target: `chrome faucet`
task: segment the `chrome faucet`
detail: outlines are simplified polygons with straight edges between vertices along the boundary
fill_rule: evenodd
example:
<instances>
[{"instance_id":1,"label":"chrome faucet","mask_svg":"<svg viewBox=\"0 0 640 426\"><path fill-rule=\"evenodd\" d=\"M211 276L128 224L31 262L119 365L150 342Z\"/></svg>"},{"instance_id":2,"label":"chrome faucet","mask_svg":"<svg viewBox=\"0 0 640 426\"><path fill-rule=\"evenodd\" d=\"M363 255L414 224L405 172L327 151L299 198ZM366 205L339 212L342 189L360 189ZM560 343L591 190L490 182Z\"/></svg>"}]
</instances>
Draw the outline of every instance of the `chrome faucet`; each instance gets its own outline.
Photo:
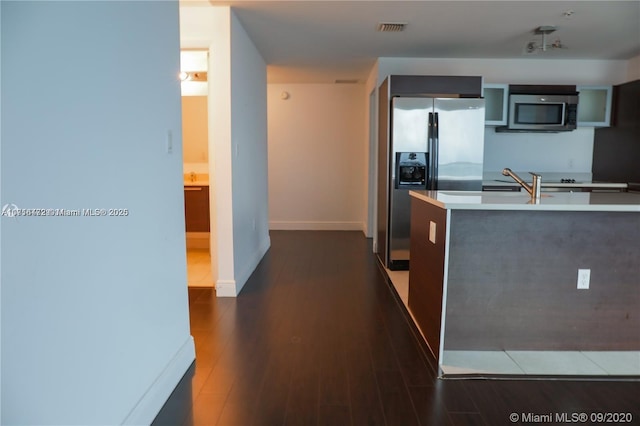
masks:
<instances>
[{"instance_id":1,"label":"chrome faucet","mask_svg":"<svg viewBox=\"0 0 640 426\"><path fill-rule=\"evenodd\" d=\"M503 176L509 176L515 180L519 184L531 195L531 200L538 202L541 196L540 192L541 182L541 175L531 172L529 172L533 177L532 185L530 185L525 182L516 174L512 170L508 168L504 168L502 172Z\"/></svg>"}]
</instances>

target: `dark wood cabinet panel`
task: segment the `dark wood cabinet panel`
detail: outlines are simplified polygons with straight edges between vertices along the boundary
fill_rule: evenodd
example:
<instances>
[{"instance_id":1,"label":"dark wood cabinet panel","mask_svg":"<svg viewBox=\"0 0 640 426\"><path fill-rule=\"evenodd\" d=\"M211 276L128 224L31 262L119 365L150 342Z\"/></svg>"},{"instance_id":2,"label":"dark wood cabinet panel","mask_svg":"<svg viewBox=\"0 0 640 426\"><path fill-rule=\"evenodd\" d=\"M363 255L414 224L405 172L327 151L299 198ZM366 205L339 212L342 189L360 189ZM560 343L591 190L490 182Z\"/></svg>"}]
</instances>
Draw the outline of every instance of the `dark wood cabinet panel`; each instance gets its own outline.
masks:
<instances>
[{"instance_id":1,"label":"dark wood cabinet panel","mask_svg":"<svg viewBox=\"0 0 640 426\"><path fill-rule=\"evenodd\" d=\"M186 232L210 232L209 190L209 186L186 186L184 195L185 209L185 218Z\"/></svg>"},{"instance_id":2,"label":"dark wood cabinet panel","mask_svg":"<svg viewBox=\"0 0 640 426\"><path fill-rule=\"evenodd\" d=\"M499 211L454 210L450 217L450 229L445 341L445 350L514 350L619 351L640 350L640 266L638 262L638 242L640 238L640 216L634 212ZM590 289L577 289L578 269L591 269Z\"/></svg>"},{"instance_id":3,"label":"dark wood cabinet panel","mask_svg":"<svg viewBox=\"0 0 640 426\"><path fill-rule=\"evenodd\" d=\"M594 181L640 182L640 138L640 80L614 86L612 122L612 127L595 129L592 171Z\"/></svg>"},{"instance_id":4,"label":"dark wood cabinet panel","mask_svg":"<svg viewBox=\"0 0 640 426\"><path fill-rule=\"evenodd\" d=\"M409 293L408 304L433 354L437 358L439 353L444 271L446 223L446 211L420 200L412 198L411 203L411 238L410 247L411 257L409 279ZM435 244L429 241L429 232L430 222L434 222L436 226L436 240Z\"/></svg>"},{"instance_id":5,"label":"dark wood cabinet panel","mask_svg":"<svg viewBox=\"0 0 640 426\"><path fill-rule=\"evenodd\" d=\"M617 86L614 86L613 101L613 110L612 125L620 127L633 127L637 128L640 124L640 79Z\"/></svg>"}]
</instances>

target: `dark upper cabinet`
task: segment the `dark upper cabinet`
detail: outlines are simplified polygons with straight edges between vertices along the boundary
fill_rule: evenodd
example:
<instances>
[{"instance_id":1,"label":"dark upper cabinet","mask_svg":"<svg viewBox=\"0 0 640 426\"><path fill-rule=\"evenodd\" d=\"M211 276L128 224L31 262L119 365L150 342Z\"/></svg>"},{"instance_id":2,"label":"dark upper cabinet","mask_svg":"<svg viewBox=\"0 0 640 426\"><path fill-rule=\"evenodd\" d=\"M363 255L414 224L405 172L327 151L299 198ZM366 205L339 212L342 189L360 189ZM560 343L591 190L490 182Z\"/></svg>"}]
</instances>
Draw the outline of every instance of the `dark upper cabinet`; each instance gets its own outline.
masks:
<instances>
[{"instance_id":1,"label":"dark upper cabinet","mask_svg":"<svg viewBox=\"0 0 640 426\"><path fill-rule=\"evenodd\" d=\"M612 127L606 128L599 128L595 130L592 172L594 181L640 182L640 79L613 87Z\"/></svg>"},{"instance_id":2,"label":"dark upper cabinet","mask_svg":"<svg viewBox=\"0 0 640 426\"><path fill-rule=\"evenodd\" d=\"M634 127L637 129L640 124L640 79L635 81L616 86L614 86L614 94L613 115L612 124L617 127Z\"/></svg>"},{"instance_id":3,"label":"dark upper cabinet","mask_svg":"<svg viewBox=\"0 0 640 426\"><path fill-rule=\"evenodd\" d=\"M454 95L465 98L478 98L482 96L482 77L478 76L446 76L402 75L389 75L386 80L389 82L387 89L391 97L400 96L436 96L447 97Z\"/></svg>"}]
</instances>

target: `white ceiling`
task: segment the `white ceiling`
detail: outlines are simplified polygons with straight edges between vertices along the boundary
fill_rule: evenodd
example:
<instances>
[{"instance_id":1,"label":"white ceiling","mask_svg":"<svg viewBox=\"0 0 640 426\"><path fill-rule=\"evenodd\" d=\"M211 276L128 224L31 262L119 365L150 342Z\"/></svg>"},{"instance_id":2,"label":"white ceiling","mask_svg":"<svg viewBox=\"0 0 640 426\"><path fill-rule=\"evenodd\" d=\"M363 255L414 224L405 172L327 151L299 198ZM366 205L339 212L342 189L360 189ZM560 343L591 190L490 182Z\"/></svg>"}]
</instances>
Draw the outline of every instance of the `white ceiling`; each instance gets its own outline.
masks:
<instances>
[{"instance_id":1,"label":"white ceiling","mask_svg":"<svg viewBox=\"0 0 640 426\"><path fill-rule=\"evenodd\" d=\"M479 0L467 1L301 1L225 1L209 0L211 5L230 5L268 64L268 82L333 82L337 79L357 79L364 83L377 57L459 58L502 58L629 59L640 54L640 0L612 1L483 1ZM541 42L541 37L532 31L542 25L554 25L558 30L548 36L548 43L560 39L567 48L527 55L525 47L529 41ZM406 31L399 33L376 32L378 22L407 22Z\"/></svg>"}]
</instances>

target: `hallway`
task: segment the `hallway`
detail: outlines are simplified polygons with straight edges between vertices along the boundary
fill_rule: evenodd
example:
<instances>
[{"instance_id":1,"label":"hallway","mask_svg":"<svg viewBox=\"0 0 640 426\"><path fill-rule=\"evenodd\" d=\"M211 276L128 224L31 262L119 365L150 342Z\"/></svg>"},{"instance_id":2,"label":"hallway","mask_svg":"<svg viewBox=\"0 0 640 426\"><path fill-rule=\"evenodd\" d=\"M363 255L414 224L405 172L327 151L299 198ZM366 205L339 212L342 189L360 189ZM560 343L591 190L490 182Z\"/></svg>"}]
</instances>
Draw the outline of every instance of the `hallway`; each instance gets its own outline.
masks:
<instances>
[{"instance_id":1,"label":"hallway","mask_svg":"<svg viewBox=\"0 0 640 426\"><path fill-rule=\"evenodd\" d=\"M195 339L197 358L156 419L153 425L439 425L509 425L509 415L614 412L632 414L634 423L640 419L640 382L626 382L551 380L441 380L436 378L436 366L406 315L404 306L384 277L371 250L370 242L359 232L271 231L271 248L237 298L216 298L214 289L189 288L191 332Z\"/></svg>"}]
</instances>

